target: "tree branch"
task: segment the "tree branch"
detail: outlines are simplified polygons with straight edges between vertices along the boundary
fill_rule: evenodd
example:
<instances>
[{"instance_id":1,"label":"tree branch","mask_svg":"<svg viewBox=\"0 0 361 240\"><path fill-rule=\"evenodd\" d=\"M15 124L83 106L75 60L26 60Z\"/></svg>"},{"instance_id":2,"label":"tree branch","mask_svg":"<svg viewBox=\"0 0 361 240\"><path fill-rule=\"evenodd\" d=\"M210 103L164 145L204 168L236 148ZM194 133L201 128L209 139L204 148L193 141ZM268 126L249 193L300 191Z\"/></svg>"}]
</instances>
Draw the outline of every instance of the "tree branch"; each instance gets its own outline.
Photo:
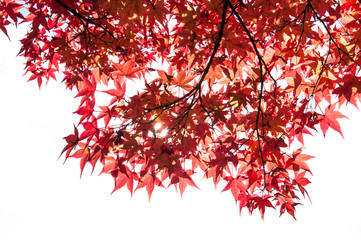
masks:
<instances>
[{"instance_id":1,"label":"tree branch","mask_svg":"<svg viewBox=\"0 0 361 240\"><path fill-rule=\"evenodd\" d=\"M102 18L94 19L90 19L85 17L67 5L60 0L54 0L55 2L64 8L78 18L82 22L86 29L88 29L88 24L92 24L102 29L112 37L116 39L112 33L105 27L101 24L96 22L94 22L94 20L98 20ZM83 22L85 21L86 23Z\"/></svg>"},{"instance_id":2,"label":"tree branch","mask_svg":"<svg viewBox=\"0 0 361 240\"><path fill-rule=\"evenodd\" d=\"M261 144L260 140L261 136L259 130L260 119L260 115L262 112L261 106L263 94L264 84L264 80L265 76L263 73L263 67L264 65L266 71L271 77L274 81L275 82L267 66L259 52L254 39L251 34L240 15L238 13L232 4L229 1L229 4L232 10L238 21L239 22L246 33L250 41L257 56L259 64L260 72L260 91L259 95L258 100L257 114L255 124L255 128L253 131L251 136L256 132L257 136L257 140L259 147L260 156L262 163L265 189L267 187L266 182L266 176L265 161L263 157ZM263 122L262 119L261 122Z\"/></svg>"}]
</instances>

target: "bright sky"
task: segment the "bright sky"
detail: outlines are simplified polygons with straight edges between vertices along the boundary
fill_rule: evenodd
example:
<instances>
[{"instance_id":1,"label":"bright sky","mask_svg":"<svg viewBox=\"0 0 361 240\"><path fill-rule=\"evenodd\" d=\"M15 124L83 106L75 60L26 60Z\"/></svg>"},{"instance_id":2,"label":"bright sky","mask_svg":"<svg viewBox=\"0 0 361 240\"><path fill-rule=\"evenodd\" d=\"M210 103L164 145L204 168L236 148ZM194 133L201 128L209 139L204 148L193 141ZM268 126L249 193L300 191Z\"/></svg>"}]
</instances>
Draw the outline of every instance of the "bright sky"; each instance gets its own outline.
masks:
<instances>
[{"instance_id":1,"label":"bright sky","mask_svg":"<svg viewBox=\"0 0 361 240\"><path fill-rule=\"evenodd\" d=\"M75 121L72 112L76 110L77 105L71 93L65 90L63 85L53 81L39 91L36 82L27 83L23 75L23 59L15 57L19 50L19 44L16 38L16 31L8 31L13 38L11 42L1 32L0 37L0 104L1 108L0 127L0 239L5 240L31 239L44 240L85 239L89 240L102 239L157 239L161 240L208 239L276 239L280 240L315 239L361 239L360 175L361 167L360 145L361 125L361 113L351 106L346 110L350 119L341 120L342 127L345 139L331 131L325 140L321 134L306 138L306 153L316 156L308 162L314 175L308 188L312 203L307 199L303 199L304 206L299 206L296 213L297 221L287 215L278 218L278 211L267 209L264 222L257 211L251 217L244 208L241 217L230 192L220 193L221 187L215 191L211 180L196 181L201 189L187 188L182 199L173 189L155 189L150 204L145 190L136 191L132 199L126 190L118 191L110 196L113 186L113 179L106 175L97 176L99 170L90 176L90 167L86 169L80 181L79 160L70 160L62 166L62 160L56 161L65 143L62 138L72 132Z\"/></svg>"}]
</instances>

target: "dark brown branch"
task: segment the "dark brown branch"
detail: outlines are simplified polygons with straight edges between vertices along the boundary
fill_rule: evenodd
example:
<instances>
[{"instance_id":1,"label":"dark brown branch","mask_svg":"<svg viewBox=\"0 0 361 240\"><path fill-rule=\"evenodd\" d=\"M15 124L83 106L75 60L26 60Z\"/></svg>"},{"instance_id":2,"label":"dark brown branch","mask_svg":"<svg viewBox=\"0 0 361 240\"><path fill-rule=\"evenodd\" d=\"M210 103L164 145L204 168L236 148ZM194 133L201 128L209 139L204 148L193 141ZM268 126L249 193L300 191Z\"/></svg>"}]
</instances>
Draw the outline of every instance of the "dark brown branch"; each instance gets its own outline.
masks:
<instances>
[{"instance_id":1,"label":"dark brown branch","mask_svg":"<svg viewBox=\"0 0 361 240\"><path fill-rule=\"evenodd\" d=\"M339 47L330 31L325 23L320 17L312 5L313 4L309 4L311 9L315 16L321 23L325 29L327 33L329 36L329 38L335 45L336 46L339 53L341 52L345 54L350 60L358 66L361 67L346 51ZM346 61L342 59L342 58L340 59L344 61ZM341 54L339 54L340 56L341 57Z\"/></svg>"},{"instance_id":2,"label":"dark brown branch","mask_svg":"<svg viewBox=\"0 0 361 240\"><path fill-rule=\"evenodd\" d=\"M277 82L276 81L272 75L271 72L267 66L259 52L254 39L248 29L243 20L236 10L234 6L229 2L229 5L237 19L240 24L245 31L256 53L258 59L260 63L260 75L262 80L262 64L265 68L265 69L269 76L273 81L275 86L277 86Z\"/></svg>"},{"instance_id":3,"label":"dark brown branch","mask_svg":"<svg viewBox=\"0 0 361 240\"><path fill-rule=\"evenodd\" d=\"M68 11L79 19L82 23L86 29L88 29L88 25L91 24L96 26L102 29L112 37L116 39L112 33L105 27L101 24L94 21L95 20L99 20L102 18L96 19L90 19L85 17L64 3L60 0L54 0L54 1Z\"/></svg>"},{"instance_id":4,"label":"dark brown branch","mask_svg":"<svg viewBox=\"0 0 361 240\"><path fill-rule=\"evenodd\" d=\"M201 86L205 78L208 73L212 63L218 50L219 49L221 40L222 40L224 28L226 20L227 10L229 4L229 0L224 0L223 8L222 13L222 17L218 34L217 38L214 45L212 53L208 61L206 66L203 71L200 79L196 86L190 91L186 94L180 98L172 102L166 104L160 105L154 108L150 109L145 109L149 112L159 109L170 108L183 101L184 100L188 100L190 96L194 96L198 93L200 94L199 95L194 102L193 100L187 110L189 112L199 99L200 102L201 100ZM207 112L205 108L203 107L206 112Z\"/></svg>"},{"instance_id":5,"label":"dark brown branch","mask_svg":"<svg viewBox=\"0 0 361 240\"><path fill-rule=\"evenodd\" d=\"M54 2L55 2L64 8L78 18L87 22L90 22L90 20L86 18L70 7L66 5L66 4L59 0L54 0Z\"/></svg>"},{"instance_id":6,"label":"dark brown branch","mask_svg":"<svg viewBox=\"0 0 361 240\"><path fill-rule=\"evenodd\" d=\"M302 40L302 38L304 31L305 28L304 27L306 19L306 15L307 11L310 6L310 2L308 1L305 8L301 14L299 15L300 17L303 13L302 26L300 36L298 40L298 42L295 48L296 53L297 51L297 50Z\"/></svg>"},{"instance_id":7,"label":"dark brown branch","mask_svg":"<svg viewBox=\"0 0 361 240\"><path fill-rule=\"evenodd\" d=\"M257 135L257 140L259 147L260 157L262 162L263 172L264 178L265 188L267 187L266 182L266 176L265 161L263 157L261 144L260 140L261 136L259 131L260 117L260 116L262 112L261 106L263 94L264 84L264 80L265 76L263 74L263 66L264 66L267 73L272 77L270 72L267 66L259 52L257 46L253 37L245 24L243 20L234 7L230 2L229 4L230 6L239 23L240 23L242 27L246 33L250 41L257 56L259 64L260 70L260 92L258 100L257 114L255 124L255 128L253 131L251 137L256 131Z\"/></svg>"}]
</instances>

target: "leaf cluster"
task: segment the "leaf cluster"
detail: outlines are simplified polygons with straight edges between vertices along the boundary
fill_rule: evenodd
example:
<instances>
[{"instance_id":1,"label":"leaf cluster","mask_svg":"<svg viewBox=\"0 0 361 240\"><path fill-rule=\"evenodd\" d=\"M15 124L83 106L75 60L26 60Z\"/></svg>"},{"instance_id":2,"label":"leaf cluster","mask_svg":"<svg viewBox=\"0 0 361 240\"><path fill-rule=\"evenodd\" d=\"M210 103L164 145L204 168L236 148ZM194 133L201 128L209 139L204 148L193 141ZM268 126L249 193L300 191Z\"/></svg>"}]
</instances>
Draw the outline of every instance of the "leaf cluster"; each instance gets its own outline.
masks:
<instances>
[{"instance_id":1,"label":"leaf cluster","mask_svg":"<svg viewBox=\"0 0 361 240\"><path fill-rule=\"evenodd\" d=\"M2 0L0 4L0 29L7 35L6 27L12 24L29 23L29 31L22 41L20 53L26 60L25 69L30 81L35 79L40 86L51 79L59 79L58 71L63 73L62 81L68 89L75 91L80 104L74 113L79 115L79 122L74 127L74 133L66 137L65 158L80 159L81 172L89 164L94 168L97 162L103 165L102 173L111 175L116 183L113 192L126 186L131 193L144 187L150 198L155 186L164 187L175 186L182 194L188 185L197 187L191 176L200 171L215 184L224 183L224 191L230 191L241 209L247 208L251 214L257 208L264 217L265 209L279 207L281 215L286 212L294 217L300 195L307 195L306 187L310 182L307 177L311 172L306 161L312 157L302 153L305 135L320 128L325 135L330 127L342 135L338 119L346 117L337 109L348 102L356 106L360 100L361 4L354 0L335 1L331 0L253 0L249 1L229 0L166 0L122 1L92 0L75 1L65 0ZM129 90L137 85L137 92ZM106 104L98 104L106 99Z\"/></svg>"}]
</instances>

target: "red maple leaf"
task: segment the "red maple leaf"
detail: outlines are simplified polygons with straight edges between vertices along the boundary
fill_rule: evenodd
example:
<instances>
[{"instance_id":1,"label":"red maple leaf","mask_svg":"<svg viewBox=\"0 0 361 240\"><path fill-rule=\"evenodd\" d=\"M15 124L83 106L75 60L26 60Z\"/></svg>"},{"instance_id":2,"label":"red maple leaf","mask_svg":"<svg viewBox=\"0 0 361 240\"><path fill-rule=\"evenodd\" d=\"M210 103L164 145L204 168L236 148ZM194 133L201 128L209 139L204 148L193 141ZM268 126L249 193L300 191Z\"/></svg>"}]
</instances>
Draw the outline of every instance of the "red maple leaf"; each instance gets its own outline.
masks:
<instances>
[{"instance_id":1,"label":"red maple leaf","mask_svg":"<svg viewBox=\"0 0 361 240\"><path fill-rule=\"evenodd\" d=\"M77 146L79 141L78 130L74 124L74 134L71 134L63 138L66 140L67 144L62 151L59 157L66 151L65 160L69 157L70 152Z\"/></svg>"},{"instance_id":2,"label":"red maple leaf","mask_svg":"<svg viewBox=\"0 0 361 240\"><path fill-rule=\"evenodd\" d=\"M339 118L343 118L347 117L345 116L338 111L334 111L335 108L337 104L336 103L327 107L324 115L319 115L320 125L322 131L324 135L324 137L326 133L329 127L330 127L336 131L343 137L344 137L342 133L340 125L338 121Z\"/></svg>"}]
</instances>

